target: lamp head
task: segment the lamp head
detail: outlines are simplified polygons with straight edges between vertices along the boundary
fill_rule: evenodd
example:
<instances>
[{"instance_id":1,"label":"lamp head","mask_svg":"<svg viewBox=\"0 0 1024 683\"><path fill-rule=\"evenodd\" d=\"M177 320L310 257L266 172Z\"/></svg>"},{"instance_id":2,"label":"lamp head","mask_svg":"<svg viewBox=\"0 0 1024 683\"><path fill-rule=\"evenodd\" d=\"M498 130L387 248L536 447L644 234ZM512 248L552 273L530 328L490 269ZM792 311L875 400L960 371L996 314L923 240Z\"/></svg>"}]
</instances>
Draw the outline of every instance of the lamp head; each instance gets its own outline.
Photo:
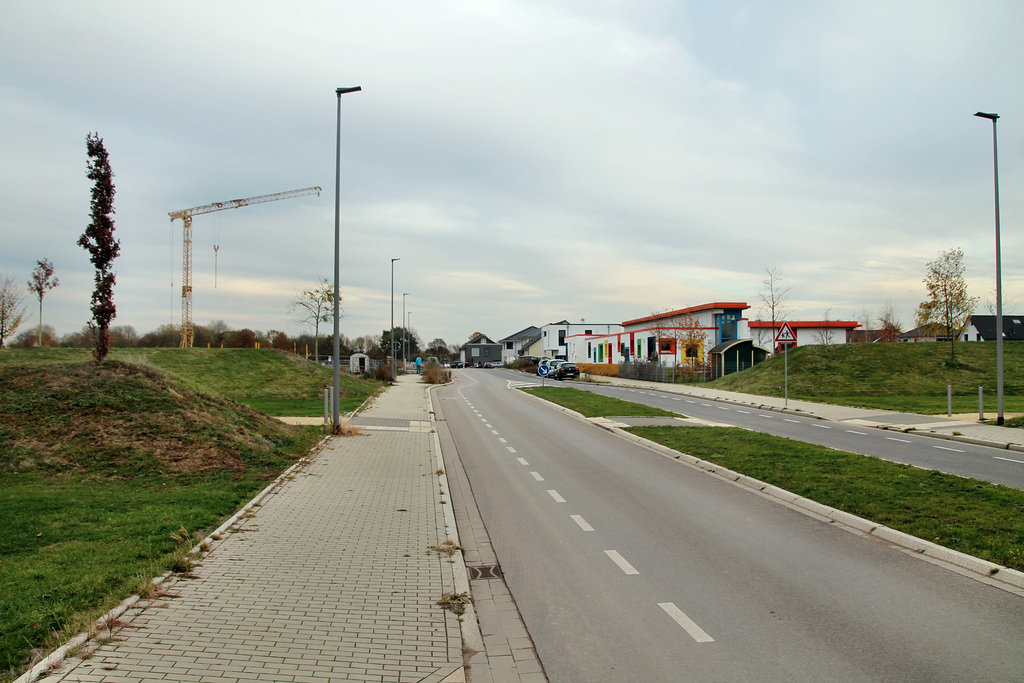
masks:
<instances>
[{"instance_id":1,"label":"lamp head","mask_svg":"<svg viewBox=\"0 0 1024 683\"><path fill-rule=\"evenodd\" d=\"M361 91L361 87L357 86L355 87L342 87L336 89L336 93L340 98L340 95L348 93Z\"/></svg>"},{"instance_id":2,"label":"lamp head","mask_svg":"<svg viewBox=\"0 0 1024 683\"><path fill-rule=\"evenodd\" d=\"M992 113L977 112L973 116L989 119L994 121L999 118L1000 118L998 114Z\"/></svg>"}]
</instances>

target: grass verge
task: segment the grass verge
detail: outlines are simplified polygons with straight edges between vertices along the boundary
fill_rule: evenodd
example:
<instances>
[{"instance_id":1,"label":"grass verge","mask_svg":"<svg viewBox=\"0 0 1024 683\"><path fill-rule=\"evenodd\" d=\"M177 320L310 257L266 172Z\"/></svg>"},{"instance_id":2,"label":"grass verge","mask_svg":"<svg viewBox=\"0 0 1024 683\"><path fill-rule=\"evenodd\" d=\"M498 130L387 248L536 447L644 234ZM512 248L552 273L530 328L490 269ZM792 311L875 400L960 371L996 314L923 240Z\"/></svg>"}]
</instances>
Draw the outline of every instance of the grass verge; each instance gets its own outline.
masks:
<instances>
[{"instance_id":1,"label":"grass verge","mask_svg":"<svg viewBox=\"0 0 1024 683\"><path fill-rule=\"evenodd\" d=\"M630 432L673 449L722 466L818 502L938 544L979 558L1024 571L1024 491L805 443L736 428L676 427L633 427Z\"/></svg>"},{"instance_id":2,"label":"grass verge","mask_svg":"<svg viewBox=\"0 0 1024 683\"><path fill-rule=\"evenodd\" d=\"M544 399L575 411L587 417L625 416L680 417L680 414L658 408L601 395L593 392L576 389L559 387L535 387L522 390Z\"/></svg>"},{"instance_id":3,"label":"grass verge","mask_svg":"<svg viewBox=\"0 0 1024 683\"><path fill-rule=\"evenodd\" d=\"M952 549L1024 572L1024 491L820 446L737 428L670 426L666 427L631 427L627 431L665 446L720 465L807 498ZM613 398L599 406L590 403L593 392L553 388L525 390L581 413L585 407L591 417L646 414L633 410L647 407Z\"/></svg>"}]
</instances>

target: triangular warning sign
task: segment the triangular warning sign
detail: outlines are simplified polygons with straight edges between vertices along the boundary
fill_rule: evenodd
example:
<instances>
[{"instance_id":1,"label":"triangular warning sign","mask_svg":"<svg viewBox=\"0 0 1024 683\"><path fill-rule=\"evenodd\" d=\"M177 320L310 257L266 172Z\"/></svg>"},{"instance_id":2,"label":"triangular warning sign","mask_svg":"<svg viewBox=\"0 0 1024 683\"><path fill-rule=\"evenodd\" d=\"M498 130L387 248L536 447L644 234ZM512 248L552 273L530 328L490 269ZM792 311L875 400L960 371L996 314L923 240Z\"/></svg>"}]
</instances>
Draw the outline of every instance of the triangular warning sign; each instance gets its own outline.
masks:
<instances>
[{"instance_id":1,"label":"triangular warning sign","mask_svg":"<svg viewBox=\"0 0 1024 683\"><path fill-rule=\"evenodd\" d=\"M775 338L776 343L796 343L796 335L788 322L783 322L781 327Z\"/></svg>"}]
</instances>

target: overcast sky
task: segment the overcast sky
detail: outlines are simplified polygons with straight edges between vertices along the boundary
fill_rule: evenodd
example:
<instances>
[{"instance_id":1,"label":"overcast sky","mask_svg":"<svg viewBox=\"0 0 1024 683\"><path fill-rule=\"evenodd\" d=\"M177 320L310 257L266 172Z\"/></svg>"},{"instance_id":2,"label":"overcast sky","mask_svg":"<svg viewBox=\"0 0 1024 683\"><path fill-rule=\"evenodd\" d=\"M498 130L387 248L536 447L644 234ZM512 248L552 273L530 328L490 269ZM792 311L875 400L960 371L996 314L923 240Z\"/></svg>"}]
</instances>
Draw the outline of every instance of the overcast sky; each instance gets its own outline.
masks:
<instances>
[{"instance_id":1,"label":"overcast sky","mask_svg":"<svg viewBox=\"0 0 1024 683\"><path fill-rule=\"evenodd\" d=\"M341 187L343 334L378 334L390 325L391 261L394 257L395 323L401 324L403 291L413 327L425 341L463 342L476 330L498 339L528 326L566 319L605 324L712 301L746 301L756 319L766 265L784 273L792 319L858 319L892 302L905 329L912 328L926 264L944 249L963 248L971 294L993 302L995 264L991 122L971 116L977 111L998 112L1004 297L1007 312L1024 312L1024 194L1024 4L1018 0L772 0L548 0L198 1L6 0L0 23L0 273L26 282L38 258L50 258L62 285L45 296L43 318L64 335L88 322L93 269L77 240L90 220L85 137L94 130L104 139L115 175L116 236L120 239L114 325L133 325L140 334L181 319L182 227L167 212L215 202L320 185L323 194L202 215L194 218L194 320L199 325L221 318L234 328L304 330L287 308L298 291L333 273L336 87L363 87L343 97ZM36 303L25 289L30 325L37 324Z\"/></svg>"}]
</instances>

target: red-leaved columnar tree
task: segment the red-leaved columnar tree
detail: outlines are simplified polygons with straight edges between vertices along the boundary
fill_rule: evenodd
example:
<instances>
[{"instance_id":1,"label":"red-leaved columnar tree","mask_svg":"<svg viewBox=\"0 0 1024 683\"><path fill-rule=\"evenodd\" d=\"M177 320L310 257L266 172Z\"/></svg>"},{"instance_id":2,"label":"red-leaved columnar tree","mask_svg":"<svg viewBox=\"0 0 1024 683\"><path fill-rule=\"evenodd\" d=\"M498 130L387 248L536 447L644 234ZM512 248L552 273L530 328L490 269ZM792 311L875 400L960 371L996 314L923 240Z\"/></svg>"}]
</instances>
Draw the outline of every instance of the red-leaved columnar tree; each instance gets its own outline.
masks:
<instances>
[{"instance_id":1,"label":"red-leaved columnar tree","mask_svg":"<svg viewBox=\"0 0 1024 683\"><path fill-rule=\"evenodd\" d=\"M94 334L94 345L93 354L97 363L102 363L109 350L109 326L117 314L113 299L113 289L116 279L111 269L112 262L119 254L119 242L114 239L113 202L115 191L107 152L100 137L95 132L87 135L87 151L89 158L87 165L87 177L94 182L91 194L91 222L77 243L89 252L91 261L95 267L95 288L91 298L93 318L89 325Z\"/></svg>"}]
</instances>

